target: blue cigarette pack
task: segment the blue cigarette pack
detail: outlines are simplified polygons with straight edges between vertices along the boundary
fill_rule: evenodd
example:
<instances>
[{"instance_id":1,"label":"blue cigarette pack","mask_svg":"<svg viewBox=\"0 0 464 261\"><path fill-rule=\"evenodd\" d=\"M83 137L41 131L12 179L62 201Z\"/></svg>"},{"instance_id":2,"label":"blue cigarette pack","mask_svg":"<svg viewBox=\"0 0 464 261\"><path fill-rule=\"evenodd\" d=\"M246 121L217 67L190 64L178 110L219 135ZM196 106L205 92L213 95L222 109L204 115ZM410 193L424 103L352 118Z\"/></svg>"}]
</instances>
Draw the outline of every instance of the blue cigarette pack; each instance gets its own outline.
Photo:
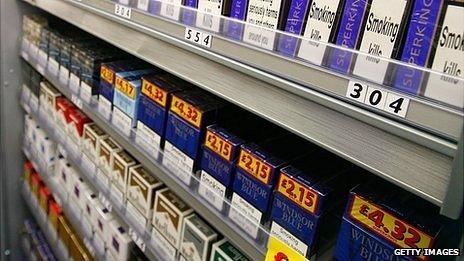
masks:
<instances>
[{"instance_id":1,"label":"blue cigarette pack","mask_svg":"<svg viewBox=\"0 0 464 261\"><path fill-rule=\"evenodd\" d=\"M142 76L142 86L139 100L139 104L137 116L137 130L147 134L144 136L151 137L156 136L159 138L156 139L161 147L164 147L164 139L168 112L171 104L172 94L190 88L190 84L177 78L174 76L166 74L159 74L151 76Z\"/></svg>"},{"instance_id":2,"label":"blue cigarette pack","mask_svg":"<svg viewBox=\"0 0 464 261\"><path fill-rule=\"evenodd\" d=\"M171 105L168 114L166 130L165 158L162 160L168 164L170 160L173 163L178 160L183 162L178 162L177 166L182 165L181 169L186 173L191 173L197 170L199 159L201 146L204 136L204 131L208 125L218 120L218 115L221 114L221 121L228 118L225 108L230 108L225 101L215 97L208 93L198 89L175 93L172 96Z\"/></svg>"},{"instance_id":3,"label":"blue cigarette pack","mask_svg":"<svg viewBox=\"0 0 464 261\"><path fill-rule=\"evenodd\" d=\"M438 214L437 208L417 197L392 186L383 186L377 182L359 185L352 190L345 210L334 256L336 260L428 260L427 250L421 250L417 248L432 248L437 247L437 237L442 229L443 220ZM396 256L393 251L398 248L410 248L420 250L413 256Z\"/></svg>"},{"instance_id":4,"label":"blue cigarette pack","mask_svg":"<svg viewBox=\"0 0 464 261\"><path fill-rule=\"evenodd\" d=\"M121 78L122 77L126 76L133 72L136 72L141 70L145 70L152 67L152 66L138 60L122 60L114 62L102 63L100 71L100 81L99 96L104 98L112 104L113 100L115 85L116 73L119 73Z\"/></svg>"},{"instance_id":5,"label":"blue cigarette pack","mask_svg":"<svg viewBox=\"0 0 464 261\"><path fill-rule=\"evenodd\" d=\"M293 34L297 36L301 35L303 30L303 25L308 13L308 8L310 1L304 0L292 0L287 18L285 25L285 32ZM291 35L280 34L277 51L283 54L290 56L294 56L298 46L299 38Z\"/></svg>"},{"instance_id":6,"label":"blue cigarette pack","mask_svg":"<svg viewBox=\"0 0 464 261\"><path fill-rule=\"evenodd\" d=\"M271 213L271 234L289 245L302 255L308 257L314 254L320 242L325 242L335 238L335 230L339 225L334 218L338 217L338 223L341 218L342 206L350 188L357 183L357 176L349 172L351 168L347 162L325 151L316 151L309 155L281 169L279 181L277 185ZM324 237L320 237L319 231L324 231Z\"/></svg>"},{"instance_id":7,"label":"blue cigarette pack","mask_svg":"<svg viewBox=\"0 0 464 261\"><path fill-rule=\"evenodd\" d=\"M114 106L121 110L124 113L132 119L132 127L135 127L136 123L138 105L142 82L142 77L148 75L152 75L158 71L155 69L145 69L147 70L142 70L130 72L120 72L116 73L115 86L114 96L113 101Z\"/></svg>"},{"instance_id":8,"label":"blue cigarette pack","mask_svg":"<svg viewBox=\"0 0 464 261\"><path fill-rule=\"evenodd\" d=\"M182 11L182 21L184 24L192 26L195 25L196 17L196 12L195 10L191 10L187 8L183 8ZM184 5L184 6L192 8L197 9L198 5L198 0L185 0Z\"/></svg>"}]
</instances>

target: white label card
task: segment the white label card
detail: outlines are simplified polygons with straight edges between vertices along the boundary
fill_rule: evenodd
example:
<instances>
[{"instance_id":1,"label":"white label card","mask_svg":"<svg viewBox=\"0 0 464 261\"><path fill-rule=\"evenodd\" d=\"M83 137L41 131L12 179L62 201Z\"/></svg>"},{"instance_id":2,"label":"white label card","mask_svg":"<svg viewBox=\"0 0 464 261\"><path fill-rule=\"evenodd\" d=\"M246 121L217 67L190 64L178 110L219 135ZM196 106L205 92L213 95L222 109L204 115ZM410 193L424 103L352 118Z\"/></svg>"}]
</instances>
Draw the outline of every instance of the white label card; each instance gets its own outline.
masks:
<instances>
[{"instance_id":1,"label":"white label card","mask_svg":"<svg viewBox=\"0 0 464 261\"><path fill-rule=\"evenodd\" d=\"M26 85L22 85L21 96L21 102L26 106L28 106L29 100L31 95L31 91L30 90Z\"/></svg>"},{"instance_id":2,"label":"white label card","mask_svg":"<svg viewBox=\"0 0 464 261\"><path fill-rule=\"evenodd\" d=\"M29 49L29 55L33 58L37 58L38 52L39 49L37 45L31 43Z\"/></svg>"},{"instance_id":3,"label":"white label card","mask_svg":"<svg viewBox=\"0 0 464 261\"><path fill-rule=\"evenodd\" d=\"M115 8L114 12L115 14L124 18L129 19L131 18L131 8L123 5L117 4L115 4Z\"/></svg>"},{"instance_id":4,"label":"white label card","mask_svg":"<svg viewBox=\"0 0 464 261\"><path fill-rule=\"evenodd\" d=\"M129 234L132 239L140 249L144 252L146 251L146 245L143 239L131 228L129 230Z\"/></svg>"},{"instance_id":5,"label":"white label card","mask_svg":"<svg viewBox=\"0 0 464 261\"><path fill-rule=\"evenodd\" d=\"M200 186L199 184L198 192L202 197L217 209L221 211L223 208L224 200L226 189L226 187L215 179L213 177L203 170L201 172Z\"/></svg>"},{"instance_id":6,"label":"white label card","mask_svg":"<svg viewBox=\"0 0 464 261\"><path fill-rule=\"evenodd\" d=\"M128 137L129 137L131 132L132 126L132 119L128 116L124 114L125 113L120 110L116 106L113 111L112 124L122 131L122 133Z\"/></svg>"},{"instance_id":7,"label":"white label card","mask_svg":"<svg viewBox=\"0 0 464 261\"><path fill-rule=\"evenodd\" d=\"M213 39L212 35L204 32L198 31L198 30L187 27L186 26L184 38L188 41L196 44L204 46L208 48L211 48L212 39Z\"/></svg>"},{"instance_id":8,"label":"white label card","mask_svg":"<svg viewBox=\"0 0 464 261\"><path fill-rule=\"evenodd\" d=\"M92 94L92 88L88 84L83 81L81 83L80 96L84 102L89 103L91 102Z\"/></svg>"},{"instance_id":9,"label":"white label card","mask_svg":"<svg viewBox=\"0 0 464 261\"><path fill-rule=\"evenodd\" d=\"M259 230L259 226L262 215L262 213L257 209L238 195L234 193L232 198L231 207L229 213L229 217L247 233L253 238L257 238Z\"/></svg>"},{"instance_id":10,"label":"white label card","mask_svg":"<svg viewBox=\"0 0 464 261\"><path fill-rule=\"evenodd\" d=\"M46 52L40 49L39 48L38 55L38 63L42 65L44 68L47 64L48 56Z\"/></svg>"},{"instance_id":11,"label":"white label card","mask_svg":"<svg viewBox=\"0 0 464 261\"><path fill-rule=\"evenodd\" d=\"M60 66L59 79L59 80L62 84L66 85L68 84L69 76L69 71L66 67L62 66Z\"/></svg>"},{"instance_id":12,"label":"white label card","mask_svg":"<svg viewBox=\"0 0 464 261\"><path fill-rule=\"evenodd\" d=\"M276 32L262 27L246 24L243 37L243 41L250 44L269 50L273 50L274 48L275 40L276 36Z\"/></svg>"},{"instance_id":13,"label":"white label card","mask_svg":"<svg viewBox=\"0 0 464 261\"><path fill-rule=\"evenodd\" d=\"M149 4L149 0L139 0L137 4L137 9L144 10L142 11L147 11L148 9Z\"/></svg>"},{"instance_id":14,"label":"white label card","mask_svg":"<svg viewBox=\"0 0 464 261\"><path fill-rule=\"evenodd\" d=\"M99 113L107 120L109 120L112 111L111 110L111 106L112 106L111 102L102 96L99 97L98 109Z\"/></svg>"},{"instance_id":15,"label":"white label card","mask_svg":"<svg viewBox=\"0 0 464 261\"><path fill-rule=\"evenodd\" d=\"M179 21L180 9L181 4L182 6L182 1L180 0L163 0L161 3L160 15L177 21L178 19Z\"/></svg>"},{"instance_id":16,"label":"white label card","mask_svg":"<svg viewBox=\"0 0 464 261\"><path fill-rule=\"evenodd\" d=\"M47 70L49 73L50 74L55 77L58 75L59 68L59 64L58 63L56 60L50 58L47 65Z\"/></svg>"},{"instance_id":17,"label":"white label card","mask_svg":"<svg viewBox=\"0 0 464 261\"><path fill-rule=\"evenodd\" d=\"M73 94L72 93L71 99L72 103L76 105L79 109L82 109L83 106L82 101L77 95Z\"/></svg>"},{"instance_id":18,"label":"white label card","mask_svg":"<svg viewBox=\"0 0 464 261\"><path fill-rule=\"evenodd\" d=\"M354 81L350 81L347 88L346 97L352 99L370 106L401 117L405 118L408 110L410 99L396 94L391 92L369 86L365 83Z\"/></svg>"},{"instance_id":19,"label":"white label card","mask_svg":"<svg viewBox=\"0 0 464 261\"><path fill-rule=\"evenodd\" d=\"M36 112L37 112L39 105L39 101L37 97L34 94L30 95L29 104L29 105L31 109L31 111Z\"/></svg>"},{"instance_id":20,"label":"white label card","mask_svg":"<svg viewBox=\"0 0 464 261\"><path fill-rule=\"evenodd\" d=\"M79 91L80 84L80 80L78 76L73 73L70 73L69 80L69 87L74 93L78 93Z\"/></svg>"},{"instance_id":21,"label":"white label card","mask_svg":"<svg viewBox=\"0 0 464 261\"><path fill-rule=\"evenodd\" d=\"M22 39L21 48L21 55L27 62L29 59L29 50L30 44L29 40L28 40L24 38Z\"/></svg>"},{"instance_id":22,"label":"white label card","mask_svg":"<svg viewBox=\"0 0 464 261\"><path fill-rule=\"evenodd\" d=\"M194 164L193 160L166 140L165 148L165 152L163 160L163 165L165 165L167 169L170 169L172 173L178 177L181 181L188 185L190 185L192 177L193 168L193 164Z\"/></svg>"}]
</instances>

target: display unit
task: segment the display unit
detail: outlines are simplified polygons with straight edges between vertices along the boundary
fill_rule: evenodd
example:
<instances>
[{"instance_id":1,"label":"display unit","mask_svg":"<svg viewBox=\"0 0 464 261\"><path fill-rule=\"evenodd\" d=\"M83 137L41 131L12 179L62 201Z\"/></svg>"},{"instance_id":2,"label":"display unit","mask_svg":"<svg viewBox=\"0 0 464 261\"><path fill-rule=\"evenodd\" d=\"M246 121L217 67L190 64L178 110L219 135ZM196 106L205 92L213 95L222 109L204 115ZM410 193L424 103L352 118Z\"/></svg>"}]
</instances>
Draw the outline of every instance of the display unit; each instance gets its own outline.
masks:
<instances>
[{"instance_id":1,"label":"display unit","mask_svg":"<svg viewBox=\"0 0 464 261\"><path fill-rule=\"evenodd\" d=\"M405 92L395 88L392 83L377 82L372 78L336 72L326 66L302 59L295 53L291 56L277 52L277 42L270 52L266 45L247 42L230 34L183 20L186 14L213 18L213 23L218 23L226 28L232 23L255 33L285 39L290 43L309 40L296 36L213 15L201 13L185 7L171 6L176 14L184 14L173 19L162 13L149 13L152 7L162 3L155 1L98 1L94 0L66 1L26 0L29 4L58 17L148 62L264 118L306 139L403 188L440 207L442 215L457 219L462 213L462 166L463 120L462 103L445 96L426 97L425 93L418 94ZM30 50L30 43L22 41L19 52L25 61L35 68L62 93L168 186L173 189L210 223L253 260L263 259L267 249L266 242L255 242L221 213L211 208L198 194L196 187L185 185L180 178L171 176L178 170L167 170L163 164L149 156L148 151L143 145L137 144L134 131L130 130L129 135L99 114L96 100L74 90L49 73L47 61L43 62L38 54ZM348 95L358 87L364 88L368 97L375 91L393 99L407 99L408 105L402 108L404 114L375 106L364 101L354 100ZM140 241L151 242L150 233L137 226L123 206L113 201L115 211L141 236ZM110 189L89 174L95 166L88 165L76 154L72 152L72 160L101 192L105 191L110 195ZM163 251L149 242L146 253L152 260L163 255ZM393 60L380 58L385 63L396 70L404 70L412 67ZM203 45L190 42L188 35L198 33L207 38ZM436 71L413 67L430 78L444 76ZM331 52L345 50L331 44L321 44ZM359 59L370 57L357 51L347 51ZM450 77L464 88L462 78ZM56 140L63 138L54 134ZM47 120L37 114L42 121ZM320 256L323 261L328 256ZM268 233L263 227L263 233Z\"/></svg>"}]
</instances>

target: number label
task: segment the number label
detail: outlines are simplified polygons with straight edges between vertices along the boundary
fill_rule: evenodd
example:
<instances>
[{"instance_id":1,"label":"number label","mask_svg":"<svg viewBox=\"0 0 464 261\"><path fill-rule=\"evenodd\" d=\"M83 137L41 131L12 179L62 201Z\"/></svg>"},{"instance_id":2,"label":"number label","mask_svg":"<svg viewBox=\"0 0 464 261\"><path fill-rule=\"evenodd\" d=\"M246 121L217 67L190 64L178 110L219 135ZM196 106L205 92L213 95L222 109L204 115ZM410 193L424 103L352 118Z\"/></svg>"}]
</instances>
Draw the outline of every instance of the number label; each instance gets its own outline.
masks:
<instances>
[{"instance_id":1,"label":"number label","mask_svg":"<svg viewBox=\"0 0 464 261\"><path fill-rule=\"evenodd\" d=\"M359 222L371 230L393 243L402 248L430 248L432 243L432 237L413 226L399 219L395 216L358 196L355 196L350 211L351 218Z\"/></svg>"},{"instance_id":2,"label":"number label","mask_svg":"<svg viewBox=\"0 0 464 261\"><path fill-rule=\"evenodd\" d=\"M299 183L295 181L286 175L281 173L280 179L278 185L278 192L284 195L292 201L299 205L311 213L315 213L317 209L318 195L314 191Z\"/></svg>"},{"instance_id":3,"label":"number label","mask_svg":"<svg viewBox=\"0 0 464 261\"><path fill-rule=\"evenodd\" d=\"M115 85L116 89L117 89L127 96L132 99L135 99L135 89L128 81L123 79L119 77L116 77L116 83Z\"/></svg>"},{"instance_id":4,"label":"number label","mask_svg":"<svg viewBox=\"0 0 464 261\"><path fill-rule=\"evenodd\" d=\"M189 122L195 126L199 128L201 124L202 114L201 112L194 107L188 103L175 96L173 96L170 110Z\"/></svg>"},{"instance_id":5,"label":"number label","mask_svg":"<svg viewBox=\"0 0 464 261\"><path fill-rule=\"evenodd\" d=\"M144 79L143 81L142 88L141 92L156 102L163 107L166 107L167 97L167 92L163 90L157 86L149 82Z\"/></svg>"},{"instance_id":6,"label":"number label","mask_svg":"<svg viewBox=\"0 0 464 261\"><path fill-rule=\"evenodd\" d=\"M232 147L230 143L225 140L214 133L208 130L207 133L205 143L206 147L207 147L228 161L230 161L231 155L231 151Z\"/></svg>"},{"instance_id":7,"label":"number label","mask_svg":"<svg viewBox=\"0 0 464 261\"><path fill-rule=\"evenodd\" d=\"M407 112L409 104L409 99L387 91L369 86L367 84L354 81L350 81L347 88L346 97L359 102L363 103L367 105L404 118Z\"/></svg>"},{"instance_id":8,"label":"number label","mask_svg":"<svg viewBox=\"0 0 464 261\"><path fill-rule=\"evenodd\" d=\"M117 15L127 19L130 19L131 17L131 8L123 5L117 4L115 4L115 9L114 13Z\"/></svg>"},{"instance_id":9,"label":"number label","mask_svg":"<svg viewBox=\"0 0 464 261\"><path fill-rule=\"evenodd\" d=\"M240 153L239 162L239 167L240 167L248 173L252 175L265 184L268 184L271 172L271 170L270 166L261 160L242 149Z\"/></svg>"},{"instance_id":10,"label":"number label","mask_svg":"<svg viewBox=\"0 0 464 261\"><path fill-rule=\"evenodd\" d=\"M212 35L211 35L207 33L203 32L190 28L186 27L185 32L184 38L188 41L197 44L204 46L208 48L211 48L212 39Z\"/></svg>"}]
</instances>

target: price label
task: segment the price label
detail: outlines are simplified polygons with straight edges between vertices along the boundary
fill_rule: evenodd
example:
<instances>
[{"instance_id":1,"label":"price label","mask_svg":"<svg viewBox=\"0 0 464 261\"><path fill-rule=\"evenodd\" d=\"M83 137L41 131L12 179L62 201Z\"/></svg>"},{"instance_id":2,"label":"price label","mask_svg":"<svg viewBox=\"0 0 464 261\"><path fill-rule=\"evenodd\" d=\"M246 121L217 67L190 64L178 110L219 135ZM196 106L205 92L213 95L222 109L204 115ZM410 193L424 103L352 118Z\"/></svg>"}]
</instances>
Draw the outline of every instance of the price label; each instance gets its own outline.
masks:
<instances>
[{"instance_id":1,"label":"price label","mask_svg":"<svg viewBox=\"0 0 464 261\"><path fill-rule=\"evenodd\" d=\"M116 106L113 111L112 124L122 131L122 133L128 137L129 137L131 132L132 126L132 119L119 109Z\"/></svg>"},{"instance_id":2,"label":"price label","mask_svg":"<svg viewBox=\"0 0 464 261\"><path fill-rule=\"evenodd\" d=\"M167 97L167 92L163 90L157 86L145 80L143 80L141 92L163 107L166 107Z\"/></svg>"},{"instance_id":3,"label":"price label","mask_svg":"<svg viewBox=\"0 0 464 261\"><path fill-rule=\"evenodd\" d=\"M59 65L57 61L53 59L50 58L47 65L47 71L52 75L55 77L58 75L59 67Z\"/></svg>"},{"instance_id":4,"label":"price label","mask_svg":"<svg viewBox=\"0 0 464 261\"><path fill-rule=\"evenodd\" d=\"M66 86L68 84L69 76L69 71L66 67L62 66L60 66L59 79L59 80L62 84Z\"/></svg>"},{"instance_id":5,"label":"price label","mask_svg":"<svg viewBox=\"0 0 464 261\"><path fill-rule=\"evenodd\" d=\"M349 212L351 218L359 222L370 230L372 231L401 248L430 248L433 240L430 236L419 229L405 222L376 205L369 202L358 196L355 196ZM423 255L421 258L424 259Z\"/></svg>"},{"instance_id":6,"label":"price label","mask_svg":"<svg viewBox=\"0 0 464 261\"><path fill-rule=\"evenodd\" d=\"M89 104L91 102L92 94L92 87L88 85L88 84L83 81L81 83L80 94L80 98L81 96L82 100Z\"/></svg>"},{"instance_id":7,"label":"price label","mask_svg":"<svg viewBox=\"0 0 464 261\"><path fill-rule=\"evenodd\" d=\"M141 236L140 236L131 228L129 228L129 234L132 239L140 249L144 252L146 251L146 245L144 241Z\"/></svg>"},{"instance_id":8,"label":"price label","mask_svg":"<svg viewBox=\"0 0 464 261\"><path fill-rule=\"evenodd\" d=\"M354 81L349 81L346 96L351 99L363 103L367 105L404 118L406 116L409 105L410 99L403 97L391 92L385 91L379 88L375 88L367 85L367 84Z\"/></svg>"},{"instance_id":9,"label":"price label","mask_svg":"<svg viewBox=\"0 0 464 261\"><path fill-rule=\"evenodd\" d=\"M248 173L255 177L259 180L265 184L268 184L271 172L271 170L270 166L260 159L254 156L250 153L242 149L240 153L239 162L239 167L246 171Z\"/></svg>"},{"instance_id":10,"label":"price label","mask_svg":"<svg viewBox=\"0 0 464 261\"><path fill-rule=\"evenodd\" d=\"M107 82L111 84L113 84L114 74L112 71L105 66L101 66L100 77Z\"/></svg>"},{"instance_id":11,"label":"price label","mask_svg":"<svg viewBox=\"0 0 464 261\"><path fill-rule=\"evenodd\" d=\"M128 97L132 99L135 99L136 91L135 93L135 88L126 80L117 76L116 79L116 83L115 85L116 89L117 89Z\"/></svg>"},{"instance_id":12,"label":"price label","mask_svg":"<svg viewBox=\"0 0 464 261\"><path fill-rule=\"evenodd\" d=\"M117 4L115 4L114 14L115 12L115 14L124 18L129 19L131 18L131 8L123 5Z\"/></svg>"},{"instance_id":13,"label":"price label","mask_svg":"<svg viewBox=\"0 0 464 261\"><path fill-rule=\"evenodd\" d=\"M80 84L80 80L78 76L73 73L70 73L69 82L69 87L74 93L78 93L79 91Z\"/></svg>"},{"instance_id":14,"label":"price label","mask_svg":"<svg viewBox=\"0 0 464 261\"><path fill-rule=\"evenodd\" d=\"M176 96L173 96L170 110L172 111L184 119L188 122L199 128L201 123L202 115L202 113L193 106L186 102Z\"/></svg>"},{"instance_id":15,"label":"price label","mask_svg":"<svg viewBox=\"0 0 464 261\"><path fill-rule=\"evenodd\" d=\"M82 109L83 106L82 101L77 95L72 94L71 99L72 103L76 105L79 109Z\"/></svg>"},{"instance_id":16,"label":"price label","mask_svg":"<svg viewBox=\"0 0 464 261\"><path fill-rule=\"evenodd\" d=\"M204 46L208 48L211 48L212 41L213 37L210 34L203 32L187 27L186 26L184 37L184 39L190 42Z\"/></svg>"},{"instance_id":17,"label":"price label","mask_svg":"<svg viewBox=\"0 0 464 261\"><path fill-rule=\"evenodd\" d=\"M228 161L232 160L231 159L231 153L232 147L230 143L225 140L214 133L208 130L206 136L205 144L207 148L208 148Z\"/></svg>"},{"instance_id":18,"label":"price label","mask_svg":"<svg viewBox=\"0 0 464 261\"><path fill-rule=\"evenodd\" d=\"M31 43L29 47L29 55L33 58L37 58L38 52L39 49L37 45Z\"/></svg>"},{"instance_id":19,"label":"price label","mask_svg":"<svg viewBox=\"0 0 464 261\"><path fill-rule=\"evenodd\" d=\"M100 96L99 99L98 106L98 110L99 112L102 116L104 118L107 120L109 120L112 112L112 103L102 96Z\"/></svg>"},{"instance_id":20,"label":"price label","mask_svg":"<svg viewBox=\"0 0 464 261\"><path fill-rule=\"evenodd\" d=\"M285 196L292 201L303 208L314 214L317 210L318 196L313 190L297 182L289 177L283 173L281 173L278 187L278 192Z\"/></svg>"},{"instance_id":21,"label":"price label","mask_svg":"<svg viewBox=\"0 0 464 261\"><path fill-rule=\"evenodd\" d=\"M46 67L48 59L48 56L46 52L40 49L39 48L38 55L38 64L39 62L42 66Z\"/></svg>"},{"instance_id":22,"label":"price label","mask_svg":"<svg viewBox=\"0 0 464 261\"><path fill-rule=\"evenodd\" d=\"M149 0L139 0L137 4L137 9L141 10L146 11L148 10L149 2Z\"/></svg>"}]
</instances>

